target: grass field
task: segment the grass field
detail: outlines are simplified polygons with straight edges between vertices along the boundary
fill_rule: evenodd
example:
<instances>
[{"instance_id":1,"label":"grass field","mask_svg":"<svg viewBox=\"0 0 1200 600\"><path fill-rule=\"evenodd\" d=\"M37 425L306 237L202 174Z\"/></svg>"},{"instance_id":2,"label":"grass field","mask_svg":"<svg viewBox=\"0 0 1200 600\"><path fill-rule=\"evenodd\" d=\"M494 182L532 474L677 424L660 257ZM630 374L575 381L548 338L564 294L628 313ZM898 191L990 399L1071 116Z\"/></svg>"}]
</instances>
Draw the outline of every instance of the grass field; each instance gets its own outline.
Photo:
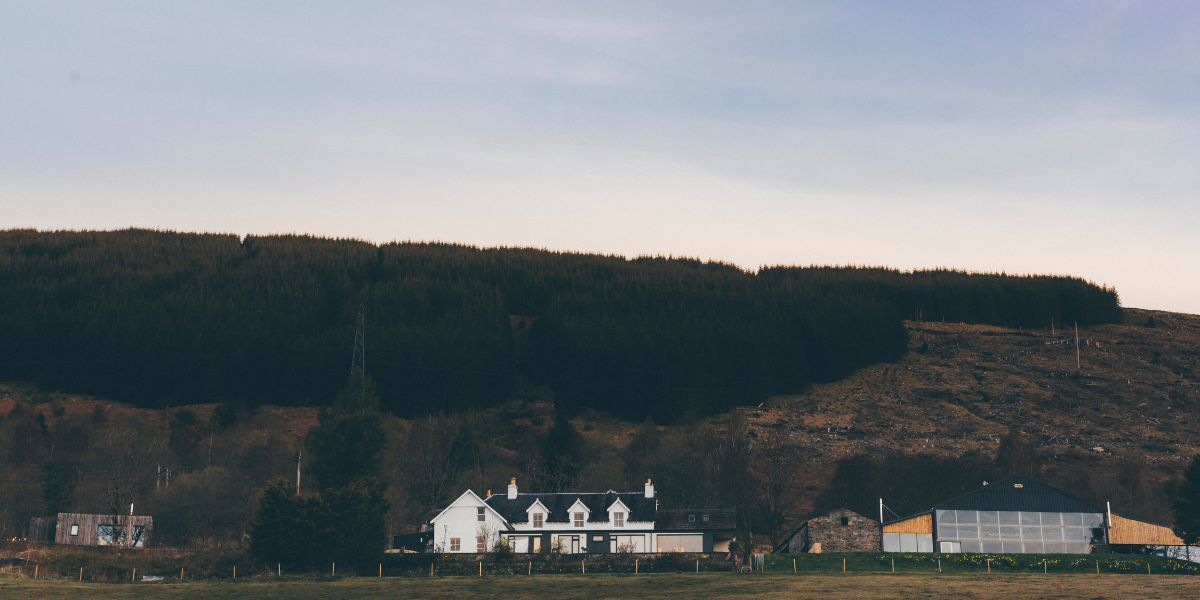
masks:
<instances>
[{"instance_id":1,"label":"grass field","mask_svg":"<svg viewBox=\"0 0 1200 600\"><path fill-rule=\"evenodd\" d=\"M768 573L764 574L708 574L547 576L535 577L498 577L282 579L257 578L235 583L227 581L188 583L78 583L67 580L0 579L0 598L7 600L31 600L57 597L77 599L219 599L232 598L285 600L292 599L430 599L471 598L476 600L539 598L594 600L609 598L668 599L701 598L940 599L944 598L1065 599L1153 599L1200 598L1200 578L1171 575L1045 575L1009 574L985 575L849 574L845 575Z\"/></svg>"}]
</instances>

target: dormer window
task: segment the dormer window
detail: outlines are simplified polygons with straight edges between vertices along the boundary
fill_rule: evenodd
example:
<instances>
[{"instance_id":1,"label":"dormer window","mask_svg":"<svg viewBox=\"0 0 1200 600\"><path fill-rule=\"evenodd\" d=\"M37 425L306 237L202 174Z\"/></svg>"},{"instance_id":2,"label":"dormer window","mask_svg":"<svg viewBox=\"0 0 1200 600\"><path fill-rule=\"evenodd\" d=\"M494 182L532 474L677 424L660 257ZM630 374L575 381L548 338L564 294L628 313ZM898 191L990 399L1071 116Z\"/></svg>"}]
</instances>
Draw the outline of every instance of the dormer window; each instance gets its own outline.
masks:
<instances>
[{"instance_id":1,"label":"dormer window","mask_svg":"<svg viewBox=\"0 0 1200 600\"><path fill-rule=\"evenodd\" d=\"M695 515L688 515L688 519L687 519L689 523L694 523L695 521Z\"/></svg>"},{"instance_id":2,"label":"dormer window","mask_svg":"<svg viewBox=\"0 0 1200 600\"><path fill-rule=\"evenodd\" d=\"M579 528L584 527L585 513L581 512L574 512L573 515L573 521L574 527Z\"/></svg>"},{"instance_id":3,"label":"dormer window","mask_svg":"<svg viewBox=\"0 0 1200 600\"><path fill-rule=\"evenodd\" d=\"M477 522L485 522L485 507L477 507Z\"/></svg>"},{"instance_id":4,"label":"dormer window","mask_svg":"<svg viewBox=\"0 0 1200 600\"><path fill-rule=\"evenodd\" d=\"M708 515L703 515L702 520L704 523L708 523L710 520L710 516Z\"/></svg>"},{"instance_id":5,"label":"dormer window","mask_svg":"<svg viewBox=\"0 0 1200 600\"><path fill-rule=\"evenodd\" d=\"M621 512L613 512L613 526L617 528L621 528L624 526L625 518L625 513Z\"/></svg>"},{"instance_id":6,"label":"dormer window","mask_svg":"<svg viewBox=\"0 0 1200 600\"><path fill-rule=\"evenodd\" d=\"M532 513L532 524L533 528L543 528L544 519L544 515L540 513Z\"/></svg>"}]
</instances>

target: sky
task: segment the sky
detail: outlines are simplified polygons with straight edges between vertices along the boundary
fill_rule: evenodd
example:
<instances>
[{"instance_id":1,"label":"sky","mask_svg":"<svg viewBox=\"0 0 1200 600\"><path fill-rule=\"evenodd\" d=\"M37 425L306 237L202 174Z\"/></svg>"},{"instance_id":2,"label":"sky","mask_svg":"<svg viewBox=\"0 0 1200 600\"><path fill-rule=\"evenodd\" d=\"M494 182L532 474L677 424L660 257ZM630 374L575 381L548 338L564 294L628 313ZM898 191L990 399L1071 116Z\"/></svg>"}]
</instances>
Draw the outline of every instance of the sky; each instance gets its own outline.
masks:
<instances>
[{"instance_id":1,"label":"sky","mask_svg":"<svg viewBox=\"0 0 1200 600\"><path fill-rule=\"evenodd\" d=\"M0 228L115 229L134 227L247 234L304 233L375 241L416 240L637 255L660 254L726 261L750 269L776 264L855 264L1073 275L1117 288L1125 306L1200 313L1200 3L1163 1L831 2L555 2L525 1L343 2L21 2L0 0Z\"/></svg>"}]
</instances>

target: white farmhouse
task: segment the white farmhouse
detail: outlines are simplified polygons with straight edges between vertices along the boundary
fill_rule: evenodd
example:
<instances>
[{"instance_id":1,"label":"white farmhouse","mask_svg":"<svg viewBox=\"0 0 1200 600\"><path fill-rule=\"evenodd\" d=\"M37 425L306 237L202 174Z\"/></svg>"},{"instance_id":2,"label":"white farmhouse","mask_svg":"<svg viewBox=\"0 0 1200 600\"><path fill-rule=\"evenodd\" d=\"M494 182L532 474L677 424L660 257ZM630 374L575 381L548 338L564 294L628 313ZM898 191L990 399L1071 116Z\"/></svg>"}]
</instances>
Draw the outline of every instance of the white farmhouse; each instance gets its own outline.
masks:
<instances>
[{"instance_id":1,"label":"white farmhouse","mask_svg":"<svg viewBox=\"0 0 1200 600\"><path fill-rule=\"evenodd\" d=\"M503 539L515 553L561 552L566 553L726 552L736 529L734 511L722 509L707 510L659 511L653 484L648 479L643 492L521 494L513 478L506 495L493 495L483 498L469 489L431 520L425 532L431 537L429 550L441 553L477 553L490 551Z\"/></svg>"}]
</instances>

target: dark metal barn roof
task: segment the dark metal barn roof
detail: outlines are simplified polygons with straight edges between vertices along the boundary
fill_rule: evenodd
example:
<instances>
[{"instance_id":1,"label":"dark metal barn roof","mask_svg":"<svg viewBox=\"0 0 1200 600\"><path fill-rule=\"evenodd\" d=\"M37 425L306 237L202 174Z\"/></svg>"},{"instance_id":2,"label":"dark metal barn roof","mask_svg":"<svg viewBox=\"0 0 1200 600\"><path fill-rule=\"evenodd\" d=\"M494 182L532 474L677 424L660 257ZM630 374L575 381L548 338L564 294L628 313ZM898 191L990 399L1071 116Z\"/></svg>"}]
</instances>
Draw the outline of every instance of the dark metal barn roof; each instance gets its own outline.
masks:
<instances>
[{"instance_id":1,"label":"dark metal barn roof","mask_svg":"<svg viewBox=\"0 0 1200 600\"><path fill-rule=\"evenodd\" d=\"M1100 508L1054 488L1021 475L1012 475L1005 478L958 497L934 506L932 510L972 510L995 511L1052 512L1087 513L1105 513L1104 509Z\"/></svg>"}]
</instances>

